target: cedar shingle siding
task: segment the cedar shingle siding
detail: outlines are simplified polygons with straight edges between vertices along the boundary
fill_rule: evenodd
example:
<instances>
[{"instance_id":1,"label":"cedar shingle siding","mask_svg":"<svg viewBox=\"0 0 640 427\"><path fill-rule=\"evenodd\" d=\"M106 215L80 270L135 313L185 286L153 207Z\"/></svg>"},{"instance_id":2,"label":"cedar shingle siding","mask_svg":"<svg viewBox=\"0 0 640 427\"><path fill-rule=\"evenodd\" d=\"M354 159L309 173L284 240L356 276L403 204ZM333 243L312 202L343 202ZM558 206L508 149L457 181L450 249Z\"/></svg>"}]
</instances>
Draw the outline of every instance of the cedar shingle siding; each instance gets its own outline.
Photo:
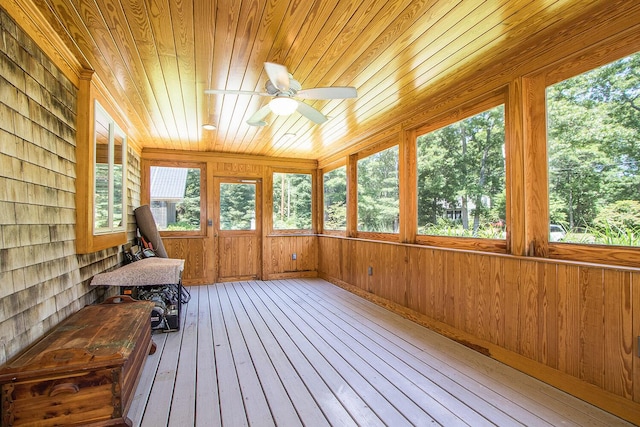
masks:
<instances>
[{"instance_id":1,"label":"cedar shingle siding","mask_svg":"<svg viewBox=\"0 0 640 427\"><path fill-rule=\"evenodd\" d=\"M75 246L76 115L77 103L77 89L4 11L0 8L0 364L30 344L57 323L83 306L103 299L105 289L90 289L89 281L94 274L113 268L121 258L118 247L87 255L76 255ZM129 151L129 207L139 205L140 159L134 152ZM133 234L134 220L129 216L129 230Z\"/></svg>"}]
</instances>

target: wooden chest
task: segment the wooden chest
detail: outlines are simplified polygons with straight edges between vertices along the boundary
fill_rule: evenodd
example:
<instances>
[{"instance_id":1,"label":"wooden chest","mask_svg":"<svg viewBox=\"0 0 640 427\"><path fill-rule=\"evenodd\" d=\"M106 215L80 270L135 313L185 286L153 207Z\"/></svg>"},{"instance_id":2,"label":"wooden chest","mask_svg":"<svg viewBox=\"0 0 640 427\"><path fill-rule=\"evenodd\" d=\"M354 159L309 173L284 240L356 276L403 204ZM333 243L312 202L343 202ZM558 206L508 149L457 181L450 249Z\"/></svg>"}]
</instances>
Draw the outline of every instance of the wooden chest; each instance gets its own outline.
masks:
<instances>
[{"instance_id":1,"label":"wooden chest","mask_svg":"<svg viewBox=\"0 0 640 427\"><path fill-rule=\"evenodd\" d=\"M119 425L129 425L126 415L146 356L155 351L150 332L150 313L154 303L146 301L136 301L126 297L113 297L101 304L85 307L59 324L40 340L0 368L1 404L1 426L17 426L92 425L96 426Z\"/></svg>"}]
</instances>

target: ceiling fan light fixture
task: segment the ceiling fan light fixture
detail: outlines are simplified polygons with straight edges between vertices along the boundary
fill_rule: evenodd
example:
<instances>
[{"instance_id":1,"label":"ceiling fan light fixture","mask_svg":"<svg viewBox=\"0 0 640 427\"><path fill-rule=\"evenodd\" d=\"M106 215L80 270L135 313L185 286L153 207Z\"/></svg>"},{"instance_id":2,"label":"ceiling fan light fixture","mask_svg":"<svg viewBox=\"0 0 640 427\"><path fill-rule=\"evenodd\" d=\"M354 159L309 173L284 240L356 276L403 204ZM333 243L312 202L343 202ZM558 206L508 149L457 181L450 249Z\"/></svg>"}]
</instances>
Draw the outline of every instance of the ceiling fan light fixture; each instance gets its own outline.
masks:
<instances>
[{"instance_id":1,"label":"ceiling fan light fixture","mask_svg":"<svg viewBox=\"0 0 640 427\"><path fill-rule=\"evenodd\" d=\"M298 106L298 102L292 98L280 96L281 97L276 97L269 102L269 107L274 114L278 115L289 115L293 113L297 110Z\"/></svg>"}]
</instances>

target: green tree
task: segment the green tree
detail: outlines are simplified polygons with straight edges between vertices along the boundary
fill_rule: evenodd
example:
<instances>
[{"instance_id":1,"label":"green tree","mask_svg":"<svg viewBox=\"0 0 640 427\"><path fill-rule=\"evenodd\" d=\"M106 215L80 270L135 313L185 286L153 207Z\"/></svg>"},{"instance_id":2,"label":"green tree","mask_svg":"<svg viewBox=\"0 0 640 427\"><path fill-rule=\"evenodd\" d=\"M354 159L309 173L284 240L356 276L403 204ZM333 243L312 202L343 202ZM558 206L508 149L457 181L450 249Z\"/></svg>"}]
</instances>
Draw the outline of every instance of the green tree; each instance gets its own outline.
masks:
<instances>
[{"instance_id":1,"label":"green tree","mask_svg":"<svg viewBox=\"0 0 640 427\"><path fill-rule=\"evenodd\" d=\"M178 223L178 227L182 230L200 229L200 169L198 168L189 168L187 174L184 197L176 206L176 219Z\"/></svg>"},{"instance_id":2,"label":"green tree","mask_svg":"<svg viewBox=\"0 0 640 427\"><path fill-rule=\"evenodd\" d=\"M398 145L374 154L358 161L358 230L364 231L393 233L398 232L399 224L399 192L398 169Z\"/></svg>"},{"instance_id":3,"label":"green tree","mask_svg":"<svg viewBox=\"0 0 640 427\"><path fill-rule=\"evenodd\" d=\"M220 185L220 228L224 230L248 230L255 229L255 184L233 183L224 183Z\"/></svg>"},{"instance_id":4,"label":"green tree","mask_svg":"<svg viewBox=\"0 0 640 427\"><path fill-rule=\"evenodd\" d=\"M636 54L549 87L547 91L550 217L553 222L565 222L571 229L578 227L603 229L605 216L612 214L611 207L622 201L638 201L640 193L640 147L638 143L640 126L640 54ZM599 241L596 235L596 242L611 244L612 240ZM623 235L627 231L621 228Z\"/></svg>"},{"instance_id":5,"label":"green tree","mask_svg":"<svg viewBox=\"0 0 640 427\"><path fill-rule=\"evenodd\" d=\"M273 173L273 221L275 229L312 229L312 210L311 208L312 188L311 174Z\"/></svg>"},{"instance_id":6,"label":"green tree","mask_svg":"<svg viewBox=\"0 0 640 427\"><path fill-rule=\"evenodd\" d=\"M488 227L490 223L504 223L506 215L505 180L505 166L502 148L504 144L504 108L500 106L433 132L420 136L417 141L418 165L418 219L421 232L432 234L450 234L480 236L481 227ZM446 219L446 210L461 211L460 219ZM456 224L463 231L456 231Z\"/></svg>"},{"instance_id":7,"label":"green tree","mask_svg":"<svg viewBox=\"0 0 640 427\"><path fill-rule=\"evenodd\" d=\"M346 230L346 196L347 192L346 167L344 166L333 170L324 174L323 181L324 205L324 228L328 230Z\"/></svg>"}]
</instances>

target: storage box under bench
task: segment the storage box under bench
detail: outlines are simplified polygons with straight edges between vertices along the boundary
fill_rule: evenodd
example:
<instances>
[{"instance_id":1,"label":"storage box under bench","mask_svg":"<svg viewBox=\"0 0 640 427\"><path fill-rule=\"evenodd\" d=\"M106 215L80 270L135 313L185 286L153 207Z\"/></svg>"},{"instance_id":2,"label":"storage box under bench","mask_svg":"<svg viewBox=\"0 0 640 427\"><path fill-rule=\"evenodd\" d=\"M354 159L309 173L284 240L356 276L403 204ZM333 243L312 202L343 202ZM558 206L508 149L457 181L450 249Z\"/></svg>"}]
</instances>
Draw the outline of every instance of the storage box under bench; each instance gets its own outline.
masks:
<instances>
[{"instance_id":1,"label":"storage box under bench","mask_svg":"<svg viewBox=\"0 0 640 427\"><path fill-rule=\"evenodd\" d=\"M37 342L0 368L1 406L1 426L33 425L38 426L71 425L89 425L98 426L131 425L126 417L146 356L155 352L155 345L151 339L149 316L154 304L148 301L136 301L128 297L119 296L110 298L102 304L85 307L59 324Z\"/></svg>"}]
</instances>

